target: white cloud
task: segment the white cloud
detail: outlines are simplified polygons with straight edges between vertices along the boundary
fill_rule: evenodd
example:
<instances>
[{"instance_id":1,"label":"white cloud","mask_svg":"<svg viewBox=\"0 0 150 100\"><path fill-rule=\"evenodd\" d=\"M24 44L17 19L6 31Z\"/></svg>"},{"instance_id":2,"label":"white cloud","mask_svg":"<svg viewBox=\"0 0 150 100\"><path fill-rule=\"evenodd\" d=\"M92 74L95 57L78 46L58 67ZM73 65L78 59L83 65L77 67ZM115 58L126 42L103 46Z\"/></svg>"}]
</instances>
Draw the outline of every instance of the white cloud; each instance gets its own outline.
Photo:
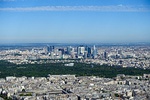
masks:
<instances>
[{"instance_id":1,"label":"white cloud","mask_svg":"<svg viewBox=\"0 0 150 100\"><path fill-rule=\"evenodd\" d=\"M150 8L149 8L142 6L130 6L119 5L115 6L48 6L32 7L22 7L10 8L12 7L4 8L0 8L0 11L92 11L107 12L150 12Z\"/></svg>"},{"instance_id":2,"label":"white cloud","mask_svg":"<svg viewBox=\"0 0 150 100\"><path fill-rule=\"evenodd\" d=\"M0 1L7 2L12 2L17 0L0 0Z\"/></svg>"}]
</instances>

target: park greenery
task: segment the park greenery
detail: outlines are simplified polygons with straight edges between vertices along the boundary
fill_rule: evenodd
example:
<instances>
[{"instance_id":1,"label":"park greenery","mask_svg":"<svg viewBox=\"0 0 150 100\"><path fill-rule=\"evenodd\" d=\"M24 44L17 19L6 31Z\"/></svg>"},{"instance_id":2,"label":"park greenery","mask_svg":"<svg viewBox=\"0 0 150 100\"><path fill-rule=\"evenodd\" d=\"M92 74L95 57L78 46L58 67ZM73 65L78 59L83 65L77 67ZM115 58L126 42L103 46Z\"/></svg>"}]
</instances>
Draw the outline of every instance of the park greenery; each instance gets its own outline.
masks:
<instances>
[{"instance_id":1,"label":"park greenery","mask_svg":"<svg viewBox=\"0 0 150 100\"><path fill-rule=\"evenodd\" d=\"M22 93L18 96L32 96L32 93Z\"/></svg>"},{"instance_id":2,"label":"park greenery","mask_svg":"<svg viewBox=\"0 0 150 100\"><path fill-rule=\"evenodd\" d=\"M10 98L6 96L8 95L4 94L5 95L0 94L0 98L1 97L0 100L1 100L1 98L4 98L2 100L4 99L5 100L13 100Z\"/></svg>"},{"instance_id":3,"label":"park greenery","mask_svg":"<svg viewBox=\"0 0 150 100\"><path fill-rule=\"evenodd\" d=\"M146 70L138 68L124 68L117 66L100 65L96 64L89 64L76 62L74 65L75 66L64 66L65 63L52 63L34 64L22 64L18 65L5 61L0 61L0 78L5 78L7 76L15 76L19 77L23 76L32 77L30 76L39 77L46 77L48 74L53 75L60 75L69 74L79 76L95 76L106 77L113 78L111 77L116 77L117 74L133 75L137 75L150 74L150 69L146 69Z\"/></svg>"}]
</instances>

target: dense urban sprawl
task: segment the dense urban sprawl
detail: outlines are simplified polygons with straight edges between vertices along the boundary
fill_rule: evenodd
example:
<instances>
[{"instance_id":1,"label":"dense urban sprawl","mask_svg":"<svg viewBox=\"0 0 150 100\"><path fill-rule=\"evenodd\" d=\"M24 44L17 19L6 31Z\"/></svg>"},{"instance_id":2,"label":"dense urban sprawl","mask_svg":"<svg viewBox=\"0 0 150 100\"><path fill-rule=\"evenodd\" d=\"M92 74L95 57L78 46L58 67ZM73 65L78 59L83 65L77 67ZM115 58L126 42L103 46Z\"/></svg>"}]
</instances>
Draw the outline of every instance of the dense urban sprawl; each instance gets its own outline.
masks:
<instances>
[{"instance_id":1,"label":"dense urban sprawl","mask_svg":"<svg viewBox=\"0 0 150 100\"><path fill-rule=\"evenodd\" d=\"M46 77L25 77L27 76L20 77L16 77L10 76L5 79L0 79L0 90L1 96L5 96L11 100L11 99L16 100L150 100L150 74L145 74L142 76L132 76L121 74L120 74L116 76L118 77L112 78L104 78L92 76L87 76L75 77L75 75L49 75ZM2 97L1 100L3 100Z\"/></svg>"},{"instance_id":2,"label":"dense urban sprawl","mask_svg":"<svg viewBox=\"0 0 150 100\"><path fill-rule=\"evenodd\" d=\"M69 59L72 59L71 62L74 60L81 59L80 62L90 63L94 63L102 65L106 64L107 65L113 66L115 65L123 67L131 67L138 68L149 69L150 67L150 46L104 46L96 47L95 44L92 48L92 46L82 46L84 45L78 46L71 46L63 47L65 46L60 47L50 46L48 45L44 47L33 47L29 49L8 49L0 50L0 60L6 60L17 64L38 63L46 63L42 61L41 62L37 62L36 60L43 59L55 59L55 61L51 60L47 63L52 62L69 62Z\"/></svg>"},{"instance_id":3,"label":"dense urban sprawl","mask_svg":"<svg viewBox=\"0 0 150 100\"><path fill-rule=\"evenodd\" d=\"M18 77L12 76L8 76L4 79L5 78L0 78L0 100L150 100L150 74L143 74L143 76L138 75L134 76L129 75L119 74L115 77L111 78L107 78L96 76L88 76L64 75L50 75L50 74L46 77L30 77L24 76ZM0 49L0 60L2 60L2 65L6 64L8 68L15 67L11 64L14 62L15 66L20 65L22 66L16 68L29 68L22 65L30 64L39 64L39 65L43 64L49 64L59 63L68 68L74 67L76 64L80 63L89 64L91 69L94 67L95 68L94 64L99 65L117 66L122 67L141 68L146 70L150 69L150 46L94 46L82 46L84 45L78 46L52 46L46 45L48 46L42 47L10 48L6 48ZM0 71L0 75L2 75L3 71ZM43 68L49 68L47 65ZM11 62L10 64L3 61ZM27 65L30 66L32 65Z\"/></svg>"}]
</instances>

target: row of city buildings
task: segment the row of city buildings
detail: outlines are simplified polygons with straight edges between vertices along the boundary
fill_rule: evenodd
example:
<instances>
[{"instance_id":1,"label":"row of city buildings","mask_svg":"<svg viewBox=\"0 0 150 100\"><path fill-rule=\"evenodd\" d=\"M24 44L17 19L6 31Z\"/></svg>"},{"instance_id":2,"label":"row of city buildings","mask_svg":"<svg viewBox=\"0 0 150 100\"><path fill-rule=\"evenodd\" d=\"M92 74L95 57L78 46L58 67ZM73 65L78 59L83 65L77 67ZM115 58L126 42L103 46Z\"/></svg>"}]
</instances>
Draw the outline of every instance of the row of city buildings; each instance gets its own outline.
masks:
<instances>
[{"instance_id":1,"label":"row of city buildings","mask_svg":"<svg viewBox=\"0 0 150 100\"><path fill-rule=\"evenodd\" d=\"M53 58L55 58L54 55L58 56L58 58L66 58L62 55L70 55L69 59L70 58L74 58L72 59L81 58L87 59L88 58L93 58L93 59L97 57L97 50L94 44L93 49L92 47L80 45L81 46L75 47L77 48L69 46L66 48L61 48L55 49L55 47L53 46L48 46L44 48L46 53L48 54Z\"/></svg>"},{"instance_id":2,"label":"row of city buildings","mask_svg":"<svg viewBox=\"0 0 150 100\"><path fill-rule=\"evenodd\" d=\"M13 100L150 100L150 74L145 74L142 76L132 76L121 74L120 74L116 76L118 77L112 78L104 78L93 76L83 76L77 77L74 75L49 75L46 77L24 77L26 76L21 77L17 77L9 76L4 79L2 77L0 80L0 95L4 97L4 96ZM0 99L3 100L1 97Z\"/></svg>"},{"instance_id":3,"label":"row of city buildings","mask_svg":"<svg viewBox=\"0 0 150 100\"><path fill-rule=\"evenodd\" d=\"M14 63L18 64L29 63L35 63L37 59L59 59L63 60L70 59L82 59L82 62L89 63L94 63L102 65L105 64L112 66L117 65L117 66L128 67L143 68L145 69L150 68L150 46L96 46L86 46L82 45L78 46L66 46L68 47L63 46L59 46L55 47L56 46L50 46L48 45L44 47L33 47L29 49L10 49L0 50L0 60L7 60Z\"/></svg>"}]
</instances>

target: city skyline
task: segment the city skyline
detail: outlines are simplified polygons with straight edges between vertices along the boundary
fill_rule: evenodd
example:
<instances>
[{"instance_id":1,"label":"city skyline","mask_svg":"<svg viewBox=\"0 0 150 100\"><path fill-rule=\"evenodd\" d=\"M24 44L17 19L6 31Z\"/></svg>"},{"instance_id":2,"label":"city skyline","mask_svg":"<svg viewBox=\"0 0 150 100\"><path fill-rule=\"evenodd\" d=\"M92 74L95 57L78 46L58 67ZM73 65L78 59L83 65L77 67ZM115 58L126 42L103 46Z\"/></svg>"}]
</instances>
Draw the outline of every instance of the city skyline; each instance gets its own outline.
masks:
<instances>
[{"instance_id":1,"label":"city skyline","mask_svg":"<svg viewBox=\"0 0 150 100\"><path fill-rule=\"evenodd\" d=\"M150 42L150 4L149 0L112 0L108 2L104 0L75 0L77 1L69 0L60 0L62 1L54 0L44 0L46 1L38 0L0 0L0 42L3 43L44 43L53 43L51 42L60 43L97 43L101 42L106 43L113 43L136 42Z\"/></svg>"}]
</instances>

